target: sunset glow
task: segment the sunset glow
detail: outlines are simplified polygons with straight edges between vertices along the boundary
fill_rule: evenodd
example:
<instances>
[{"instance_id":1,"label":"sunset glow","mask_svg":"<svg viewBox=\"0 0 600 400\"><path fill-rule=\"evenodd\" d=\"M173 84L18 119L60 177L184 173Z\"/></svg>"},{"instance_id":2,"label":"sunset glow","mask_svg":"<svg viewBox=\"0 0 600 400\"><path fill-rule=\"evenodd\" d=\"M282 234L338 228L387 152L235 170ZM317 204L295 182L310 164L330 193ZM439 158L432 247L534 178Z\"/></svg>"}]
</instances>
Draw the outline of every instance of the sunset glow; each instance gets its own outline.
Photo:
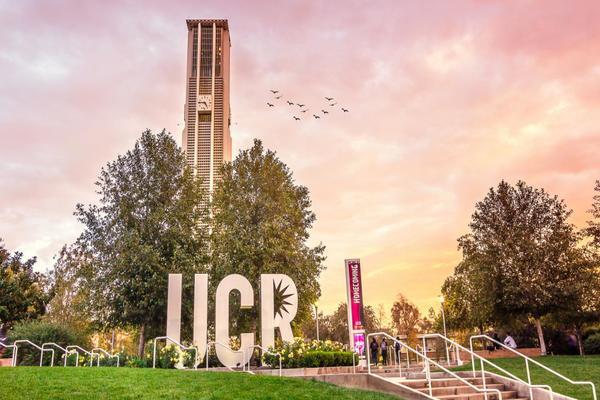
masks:
<instances>
[{"instance_id":1,"label":"sunset glow","mask_svg":"<svg viewBox=\"0 0 600 400\"><path fill-rule=\"evenodd\" d=\"M317 218L310 241L327 245L320 306L326 313L345 300L344 258L361 258L365 304L389 306L400 291L423 310L439 306L440 286L460 258L455 239L464 234L475 203L503 178L513 184L520 179L562 197L574 211L571 222L583 227L592 201L594 181L600 177L600 2L530 1L409 1L283 1L196 2L192 1L101 2L0 0L0 233L8 248L39 257L38 269L49 269L62 244L71 243L83 229L72 215L76 203L95 203L94 183L102 165L129 149L144 129L169 130L180 144L185 90L186 18L228 18L231 36L231 86L233 156L259 138L291 168L297 182L309 188ZM283 96L315 109L324 107L324 95L333 97L351 112L333 112L325 118L294 121L286 105L265 106L273 98L268 89L279 89Z\"/></svg>"}]
</instances>

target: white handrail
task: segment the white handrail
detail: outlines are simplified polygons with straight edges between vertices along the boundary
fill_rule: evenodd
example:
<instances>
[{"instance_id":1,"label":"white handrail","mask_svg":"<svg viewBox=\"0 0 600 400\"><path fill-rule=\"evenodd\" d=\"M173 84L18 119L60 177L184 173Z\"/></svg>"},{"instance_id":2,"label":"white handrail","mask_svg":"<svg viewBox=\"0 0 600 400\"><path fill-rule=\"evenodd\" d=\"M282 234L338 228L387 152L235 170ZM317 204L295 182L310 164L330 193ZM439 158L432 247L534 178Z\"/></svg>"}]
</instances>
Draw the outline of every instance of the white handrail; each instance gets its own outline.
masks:
<instances>
[{"instance_id":1,"label":"white handrail","mask_svg":"<svg viewBox=\"0 0 600 400\"><path fill-rule=\"evenodd\" d=\"M116 358L117 360L117 364L116 366L118 369L120 361L120 357L119 354L112 354L112 355L102 348L96 347L91 350L91 352L93 355L96 350L96 352L100 352L102 353L110 359L111 358ZM100 365L100 357L98 354L97 363L97 367L101 366Z\"/></svg>"},{"instance_id":2,"label":"white handrail","mask_svg":"<svg viewBox=\"0 0 600 400\"><path fill-rule=\"evenodd\" d=\"M278 356L279 360L279 375L281 378L282 374L282 357L280 353L276 352L272 352L267 349L266 349L259 345L255 344L256 345L247 346L246 350L251 349L253 350L249 357L247 365L248 365L248 372L250 372L251 374L250 367L250 362L255 349L257 348L261 350L265 353L270 354L276 356ZM247 353L243 352L243 361L244 367L246 364L246 359L245 361L246 354ZM261 363L262 365L262 361L261 359Z\"/></svg>"},{"instance_id":3,"label":"white handrail","mask_svg":"<svg viewBox=\"0 0 600 400\"><path fill-rule=\"evenodd\" d=\"M426 363L426 378L428 383L429 395L425 394L429 399L436 399L433 397L432 382L430 368L430 364L432 364L443 371L457 379L478 392L483 392L485 399L488 400L488 392L494 392L498 394L497 400L501 400L503 399L501 391L497 389L487 389L485 386L485 378L484 381L484 388L480 388L441 365L424 354L422 356ZM384 332L378 332L374 333L367 334L367 343L370 343L369 339L373 336L383 336L391 339L394 343L398 343L412 352L418 355L418 352L403 342L396 339L390 335ZM374 375L371 373L370 356L370 352L367 352L368 375Z\"/></svg>"},{"instance_id":4,"label":"white handrail","mask_svg":"<svg viewBox=\"0 0 600 400\"><path fill-rule=\"evenodd\" d=\"M42 344L41 348L44 349L48 346L53 346L63 351L64 365L62 366L66 366L67 360L67 356L68 350L53 342L47 342ZM54 365L54 358L55 354L53 350L52 349L51 367L55 366ZM41 353L40 362L40 366L42 366L42 364L43 352Z\"/></svg>"},{"instance_id":5,"label":"white handrail","mask_svg":"<svg viewBox=\"0 0 600 400\"><path fill-rule=\"evenodd\" d=\"M460 352L459 349L455 344L455 342L451 341L450 346L449 344L448 348L451 352L453 348L454 349L456 361L457 366L461 366L465 363L461 360L460 356ZM450 361L447 362L450 363Z\"/></svg>"},{"instance_id":6,"label":"white handrail","mask_svg":"<svg viewBox=\"0 0 600 400\"><path fill-rule=\"evenodd\" d=\"M81 347L77 345L70 345L65 348L70 352L68 353L75 353L76 355L76 363L75 367L78 367L79 359L79 353L80 351L90 356L90 368L91 366L92 368L93 364L94 353L84 349Z\"/></svg>"},{"instance_id":7,"label":"white handrail","mask_svg":"<svg viewBox=\"0 0 600 400\"><path fill-rule=\"evenodd\" d=\"M1 342L0 341L0 346L1 346L6 349L13 349L11 359L11 366L15 367L14 366L14 348L15 348L14 344L12 345L7 345Z\"/></svg>"},{"instance_id":8,"label":"white handrail","mask_svg":"<svg viewBox=\"0 0 600 400\"><path fill-rule=\"evenodd\" d=\"M13 342L13 346L14 346L12 366L15 367L17 366L18 346L19 343L25 343L30 345L38 349L41 352L42 356L44 351L41 347L34 343L30 341L25 339L20 339L22 340L17 340Z\"/></svg>"},{"instance_id":9,"label":"white handrail","mask_svg":"<svg viewBox=\"0 0 600 400\"><path fill-rule=\"evenodd\" d=\"M483 339L488 340L517 355L525 360L527 374L529 383L531 383L531 378L529 364L530 362L535 364L558 377L574 385L590 385L592 389L593 399L597 400L597 396L595 384L590 381L574 381L569 378L564 376L556 371L533 359L521 353L486 335L475 335L470 337L470 347L473 352L473 339Z\"/></svg>"},{"instance_id":10,"label":"white handrail","mask_svg":"<svg viewBox=\"0 0 600 400\"><path fill-rule=\"evenodd\" d=\"M457 349L461 349L471 355L473 370L473 377L476 377L475 368L475 356L480 362L482 373L482 377L485 382L485 372L483 366L484 363L489 365L504 373L513 379L523 384L528 386L530 394L530 399L533 399L533 388L547 389L550 393L550 399L554 399L554 394L552 388L548 385L535 385L530 382L526 382L515 375L506 370L489 360L466 348L453 340L438 333L428 334L423 335L423 339L435 337L441 339L455 347Z\"/></svg>"},{"instance_id":11,"label":"white handrail","mask_svg":"<svg viewBox=\"0 0 600 400\"><path fill-rule=\"evenodd\" d=\"M206 369L208 372L209 356L209 350L211 346L219 345L220 346L232 352L233 353L242 353L242 358L244 363L245 359L244 352L243 350L237 350L235 351L228 346L220 342L216 341L208 341L206 345ZM227 368L233 372L233 368L229 366L224 366ZM244 370L244 366L242 365L243 370Z\"/></svg>"},{"instance_id":12,"label":"white handrail","mask_svg":"<svg viewBox=\"0 0 600 400\"><path fill-rule=\"evenodd\" d=\"M191 346L187 347L183 345L169 336L162 336L154 338L153 349L153 368L155 368L156 356L156 347L158 340L162 340L169 341L177 346L181 349L187 351L194 350L194 369L197 369L198 361L198 350L196 346Z\"/></svg>"}]
</instances>

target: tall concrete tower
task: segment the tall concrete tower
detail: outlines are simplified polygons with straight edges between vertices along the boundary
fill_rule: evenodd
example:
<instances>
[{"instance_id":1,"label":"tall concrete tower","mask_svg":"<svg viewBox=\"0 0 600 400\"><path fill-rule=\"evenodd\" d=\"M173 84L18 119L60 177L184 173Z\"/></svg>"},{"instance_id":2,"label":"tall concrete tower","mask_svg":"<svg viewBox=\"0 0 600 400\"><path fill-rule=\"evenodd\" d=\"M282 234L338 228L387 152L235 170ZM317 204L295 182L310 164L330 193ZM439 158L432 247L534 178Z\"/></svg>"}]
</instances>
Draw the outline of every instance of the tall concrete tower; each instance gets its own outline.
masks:
<instances>
[{"instance_id":1,"label":"tall concrete tower","mask_svg":"<svg viewBox=\"0 0 600 400\"><path fill-rule=\"evenodd\" d=\"M182 141L188 164L193 168L194 174L202 179L202 184L211 194L219 177L219 169L224 161L231 161L232 153L230 130L230 40L227 20L201 19L187 20L188 35L186 89L186 102L184 108L184 116L185 124Z\"/></svg>"}]
</instances>

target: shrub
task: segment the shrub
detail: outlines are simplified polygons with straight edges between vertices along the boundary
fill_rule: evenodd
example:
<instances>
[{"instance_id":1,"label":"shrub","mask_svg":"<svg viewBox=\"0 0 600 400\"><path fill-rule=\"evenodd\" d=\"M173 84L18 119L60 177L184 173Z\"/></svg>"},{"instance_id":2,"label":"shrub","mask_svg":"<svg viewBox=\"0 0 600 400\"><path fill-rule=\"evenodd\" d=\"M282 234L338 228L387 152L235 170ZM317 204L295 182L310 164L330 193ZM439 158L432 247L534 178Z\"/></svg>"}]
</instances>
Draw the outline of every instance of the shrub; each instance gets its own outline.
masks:
<instances>
[{"instance_id":1,"label":"shrub","mask_svg":"<svg viewBox=\"0 0 600 400\"><path fill-rule=\"evenodd\" d=\"M188 367L193 366L194 352L186 351L182 350L179 346L173 344L169 344L161 349L160 352L159 364L160 368L172 368L183 369L184 367Z\"/></svg>"},{"instance_id":2,"label":"shrub","mask_svg":"<svg viewBox=\"0 0 600 400\"><path fill-rule=\"evenodd\" d=\"M109 357L103 354L100 354L100 366L112 367L116 367L117 365L117 358L115 357ZM119 366L124 366L127 359L127 354L123 352L116 353L119 355Z\"/></svg>"},{"instance_id":3,"label":"shrub","mask_svg":"<svg viewBox=\"0 0 600 400\"><path fill-rule=\"evenodd\" d=\"M584 342L584 350L586 354L600 354L600 333L596 333L588 337Z\"/></svg>"},{"instance_id":4,"label":"shrub","mask_svg":"<svg viewBox=\"0 0 600 400\"><path fill-rule=\"evenodd\" d=\"M596 324L598 325L594 325L585 329L582 336L585 339L590 336L597 334L600 334L600 324Z\"/></svg>"},{"instance_id":5,"label":"shrub","mask_svg":"<svg viewBox=\"0 0 600 400\"><path fill-rule=\"evenodd\" d=\"M71 345L78 345L86 349L89 344L89 340L86 334L75 330L63 325L39 320L21 322L15 325L8 335L8 343L12 343L17 340L28 340L40 346L44 343L52 342L64 347ZM39 351L26 344L19 346L18 359L18 365L39 365ZM44 363L49 364L51 355L49 352L44 355ZM57 352L58 357L55 356L55 363L60 362L60 352ZM80 365L82 359L80 355Z\"/></svg>"},{"instance_id":6,"label":"shrub","mask_svg":"<svg viewBox=\"0 0 600 400\"><path fill-rule=\"evenodd\" d=\"M148 367L148 363L146 359L140 358L137 356L131 356L129 357L128 357L124 364L126 367L135 368L144 368Z\"/></svg>"},{"instance_id":7,"label":"shrub","mask_svg":"<svg viewBox=\"0 0 600 400\"><path fill-rule=\"evenodd\" d=\"M306 368L319 367L342 366L352 365L352 352L344 351L344 347L342 343L327 340L325 341L315 341L306 342L301 338L296 338L290 342L278 342L275 347L268 350L271 352L281 354L282 367L289 368L308 367ZM279 367L279 356L266 353L263 356L263 363L273 368Z\"/></svg>"}]
</instances>

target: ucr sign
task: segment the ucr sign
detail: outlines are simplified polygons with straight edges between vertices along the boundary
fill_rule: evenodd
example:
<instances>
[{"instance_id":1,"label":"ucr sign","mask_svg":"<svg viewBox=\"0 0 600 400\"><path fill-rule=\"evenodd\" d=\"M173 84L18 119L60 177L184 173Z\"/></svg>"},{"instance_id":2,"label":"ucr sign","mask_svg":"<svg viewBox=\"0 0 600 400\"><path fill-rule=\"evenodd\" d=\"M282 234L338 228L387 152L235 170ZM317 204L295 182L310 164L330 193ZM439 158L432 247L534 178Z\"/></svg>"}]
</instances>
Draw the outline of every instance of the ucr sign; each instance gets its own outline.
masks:
<instances>
[{"instance_id":1,"label":"ucr sign","mask_svg":"<svg viewBox=\"0 0 600 400\"><path fill-rule=\"evenodd\" d=\"M263 347L273 346L275 341L275 328L279 328L281 336L284 341L293 341L291 322L297 313L298 301L297 289L294 283L286 274L262 274L260 282L260 293L261 335ZM230 293L235 290L240 293L240 303L242 308L254 308L254 291L248 279L237 273L226 277L218 284L215 301L215 341L228 346L230 341L229 326L229 301ZM205 354L206 350L208 329L208 274L196 274L194 285L194 304L193 343L198 349L198 354ZM180 343L182 288L182 274L169 274L167 316L167 335ZM221 346L216 346L216 352L220 362L226 366L234 366L243 364L243 355L239 353L234 353ZM242 333L240 336L241 346L240 350L247 352L246 361L251 353L250 347L255 344L255 333Z\"/></svg>"}]
</instances>

